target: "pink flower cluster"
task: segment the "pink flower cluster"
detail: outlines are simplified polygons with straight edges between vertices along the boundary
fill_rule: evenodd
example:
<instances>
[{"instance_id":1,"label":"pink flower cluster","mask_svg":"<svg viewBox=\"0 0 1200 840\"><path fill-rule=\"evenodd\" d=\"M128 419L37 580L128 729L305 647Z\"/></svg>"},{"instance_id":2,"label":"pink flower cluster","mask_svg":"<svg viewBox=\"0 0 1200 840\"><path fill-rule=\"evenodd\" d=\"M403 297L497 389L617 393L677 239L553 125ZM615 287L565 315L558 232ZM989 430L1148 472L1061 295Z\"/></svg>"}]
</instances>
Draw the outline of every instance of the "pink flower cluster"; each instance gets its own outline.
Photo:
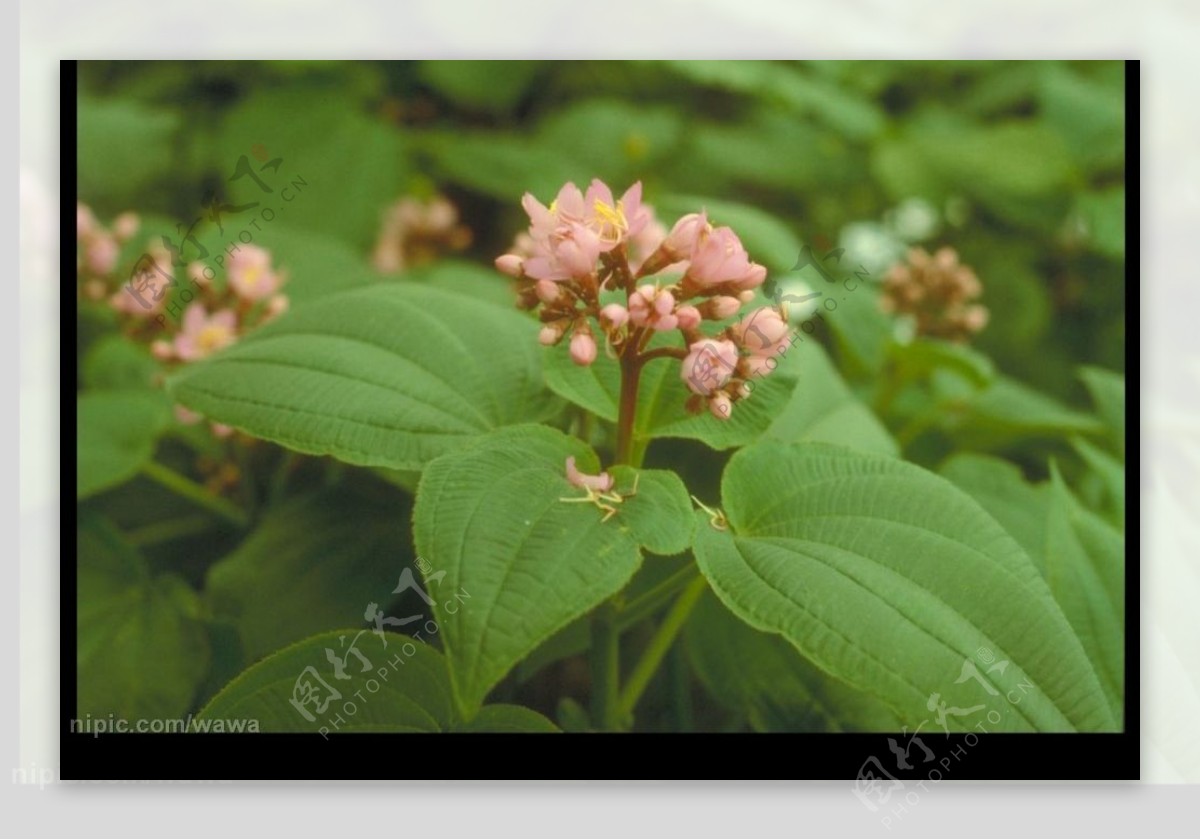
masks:
<instances>
[{"instance_id":1,"label":"pink flower cluster","mask_svg":"<svg viewBox=\"0 0 1200 840\"><path fill-rule=\"evenodd\" d=\"M760 308L713 336L702 331L702 323L724 321L736 316L766 278L766 268L751 261L737 234L729 227L714 226L703 211L683 216L669 231L656 220L652 207L642 201L642 184L636 183L617 199L605 183L594 179L585 192L568 182L547 207L528 192L521 201L530 219L529 232L519 235L511 252L496 258L496 268L518 281L519 306L536 311L543 325L539 339L546 346L556 345L569 336L570 357L577 365L591 365L599 355L598 332L608 352L621 357L640 356L655 333L681 332L682 347L652 351L682 360L681 378L694 395L688 409L699 411L706 400L712 414L725 420L735 402L750 395L746 380L776 366L768 360L781 352L789 337L787 322L774 308Z\"/></svg>"},{"instance_id":2,"label":"pink flower cluster","mask_svg":"<svg viewBox=\"0 0 1200 840\"><path fill-rule=\"evenodd\" d=\"M140 226L140 219L135 213L125 212L115 218L110 229L101 224L87 205L79 202L77 206L77 271L84 281L83 291L85 295L93 299L102 299L108 291L107 279L116 269L122 245L135 236Z\"/></svg>"}]
</instances>

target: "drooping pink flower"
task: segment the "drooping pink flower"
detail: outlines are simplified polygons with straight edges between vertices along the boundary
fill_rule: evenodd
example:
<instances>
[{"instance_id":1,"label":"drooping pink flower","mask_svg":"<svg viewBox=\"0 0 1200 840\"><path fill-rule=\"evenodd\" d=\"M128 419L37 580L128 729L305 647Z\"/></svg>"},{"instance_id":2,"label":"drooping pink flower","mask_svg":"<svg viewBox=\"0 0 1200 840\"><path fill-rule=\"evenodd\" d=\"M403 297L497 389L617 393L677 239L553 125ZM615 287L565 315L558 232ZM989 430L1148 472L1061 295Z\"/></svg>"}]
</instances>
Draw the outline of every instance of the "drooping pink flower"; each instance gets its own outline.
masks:
<instances>
[{"instance_id":1,"label":"drooping pink flower","mask_svg":"<svg viewBox=\"0 0 1200 840\"><path fill-rule=\"evenodd\" d=\"M187 361L200 359L232 343L236 338L237 317L232 310L221 310L209 316L200 302L194 302L187 307L184 313L181 332L175 337L175 353L181 359Z\"/></svg>"},{"instance_id":2,"label":"drooping pink flower","mask_svg":"<svg viewBox=\"0 0 1200 840\"><path fill-rule=\"evenodd\" d=\"M522 275L523 267L523 260L521 256L509 253L496 258L494 262L497 269L509 276L514 278L518 278Z\"/></svg>"},{"instance_id":3,"label":"drooping pink flower","mask_svg":"<svg viewBox=\"0 0 1200 840\"><path fill-rule=\"evenodd\" d=\"M595 490L601 492L607 492L613 487L614 479L606 472L602 472L598 475L593 476L579 471L576 466L576 459L570 455L566 460L566 479L574 486L584 489Z\"/></svg>"},{"instance_id":4,"label":"drooping pink flower","mask_svg":"<svg viewBox=\"0 0 1200 840\"><path fill-rule=\"evenodd\" d=\"M681 377L688 388L697 394L706 396L724 386L733 375L738 365L739 357L737 346L731 341L706 338L691 344L681 367Z\"/></svg>"},{"instance_id":5,"label":"drooping pink flower","mask_svg":"<svg viewBox=\"0 0 1200 840\"><path fill-rule=\"evenodd\" d=\"M245 245L240 247L229 256L228 271L230 285L239 296L248 301L258 301L271 296L277 291L282 283L282 276L271 267L271 255L269 251L254 245Z\"/></svg>"}]
</instances>

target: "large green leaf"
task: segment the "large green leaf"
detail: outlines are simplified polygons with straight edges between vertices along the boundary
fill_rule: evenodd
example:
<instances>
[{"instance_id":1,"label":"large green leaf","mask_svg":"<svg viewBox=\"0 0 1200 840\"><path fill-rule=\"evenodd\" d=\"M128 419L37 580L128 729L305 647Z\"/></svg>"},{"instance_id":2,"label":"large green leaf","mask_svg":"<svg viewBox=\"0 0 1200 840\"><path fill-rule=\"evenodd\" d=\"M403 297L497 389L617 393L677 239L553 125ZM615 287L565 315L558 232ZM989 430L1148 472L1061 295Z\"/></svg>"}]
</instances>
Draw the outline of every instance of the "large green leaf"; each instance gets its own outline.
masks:
<instances>
[{"instance_id":1,"label":"large green leaf","mask_svg":"<svg viewBox=\"0 0 1200 840\"><path fill-rule=\"evenodd\" d=\"M302 452L330 455L354 464L412 470L484 432L503 425L546 417L554 408L554 400L542 388L536 323L513 311L423 284L386 284L334 295L295 309L208 360L186 366L168 383L175 399L207 417Z\"/></svg>"},{"instance_id":2,"label":"large green leaf","mask_svg":"<svg viewBox=\"0 0 1200 840\"><path fill-rule=\"evenodd\" d=\"M267 208L274 211L274 219L288 226L342 239L364 251L376 237L383 209L400 195L407 167L403 136L367 114L337 86L314 83L263 90L243 99L227 115L211 152L213 165L220 172L229 204L240 206L259 201L259 206L225 223L228 240L235 241L239 231ZM265 191L248 173L234 179L243 155L247 167L270 192ZM263 235L277 222L266 217L259 224ZM196 196L197 216L206 197ZM282 161L275 169L262 167L277 159ZM257 239L260 233L252 229L249 233Z\"/></svg>"},{"instance_id":3,"label":"large green leaf","mask_svg":"<svg viewBox=\"0 0 1200 840\"><path fill-rule=\"evenodd\" d=\"M1072 495L1056 469L1052 469L1051 501L1046 529L1047 576L1051 589L1091 659L1111 705L1114 718L1122 721L1124 690L1124 539L1115 529L1082 507Z\"/></svg>"},{"instance_id":4,"label":"large green leaf","mask_svg":"<svg viewBox=\"0 0 1200 840\"><path fill-rule=\"evenodd\" d=\"M161 392L142 389L93 392L82 394L77 402L77 482L77 496L81 499L128 480L152 457L158 437L169 423L169 404Z\"/></svg>"},{"instance_id":5,"label":"large green leaf","mask_svg":"<svg viewBox=\"0 0 1200 840\"><path fill-rule=\"evenodd\" d=\"M688 657L702 683L717 700L732 711L745 713L756 731L898 731L905 725L885 704L870 695L855 690L819 671L804 659L795 648L778 635L760 632L739 620L712 595L707 593L696 607L686 627L684 637Z\"/></svg>"},{"instance_id":6,"label":"large green leaf","mask_svg":"<svg viewBox=\"0 0 1200 840\"><path fill-rule=\"evenodd\" d=\"M566 501L586 496L565 479L565 458L575 456L579 470L594 474L600 470L596 456L584 443L544 426L521 426L500 430L477 440L470 448L441 457L427 467L420 482L413 519L416 549L435 569L427 578L436 598L434 606L459 708L470 717L488 692L505 674L551 635L622 589L640 565L639 542L657 550L682 551L690 540L691 528L679 518L692 516L680 480L651 470L640 471L647 492L630 497L627 471L615 471L616 491L628 497L614 505L618 512L606 522L604 512L591 503ZM442 592L466 594L462 601L436 595Z\"/></svg>"},{"instance_id":7,"label":"large green leaf","mask_svg":"<svg viewBox=\"0 0 1200 840\"><path fill-rule=\"evenodd\" d=\"M1046 511L1050 503L1050 490L1045 484L1035 485L1027 482L1016 465L995 457L962 452L948 460L939 470L940 474L965 491L1012 536L1044 575L1046 564Z\"/></svg>"},{"instance_id":8,"label":"large green leaf","mask_svg":"<svg viewBox=\"0 0 1200 840\"><path fill-rule=\"evenodd\" d=\"M300 498L272 509L239 547L209 569L206 588L217 616L230 618L236 624L246 656L254 659L304 637L343 626L362 617L369 602L387 606L403 563L397 548L406 542L404 523L406 513L342 489Z\"/></svg>"},{"instance_id":9,"label":"large green leaf","mask_svg":"<svg viewBox=\"0 0 1200 840\"><path fill-rule=\"evenodd\" d=\"M1125 490L1126 478L1124 465L1109 454L1081 439L1073 439L1071 444L1091 469L1104 495L1104 513L1123 533L1125 526Z\"/></svg>"},{"instance_id":10,"label":"large green leaf","mask_svg":"<svg viewBox=\"0 0 1200 840\"><path fill-rule=\"evenodd\" d=\"M837 444L888 455L899 455L899 449L895 441L875 415L855 397L836 370L823 349L816 341L806 338L788 351L789 362L798 373L798 380L789 400L764 433L763 438L792 442L810 441Z\"/></svg>"},{"instance_id":11,"label":"large green leaf","mask_svg":"<svg viewBox=\"0 0 1200 840\"><path fill-rule=\"evenodd\" d=\"M454 708L445 658L430 646L397 634L385 634L385 638L369 631L346 629L311 637L277 652L244 671L216 695L197 716L194 728L200 732L218 720L255 721L258 732L304 732L328 734L354 732L412 732L485 731L554 732L556 727L532 710L510 706L488 706L469 724ZM342 661L342 677L338 677L333 659Z\"/></svg>"},{"instance_id":12,"label":"large green leaf","mask_svg":"<svg viewBox=\"0 0 1200 840\"><path fill-rule=\"evenodd\" d=\"M1087 366L1080 369L1080 375L1093 399L1097 412L1109 429L1109 437L1118 454L1124 461L1126 444L1125 437L1126 424L1125 419L1125 379L1123 375L1100 368Z\"/></svg>"},{"instance_id":13,"label":"large green leaf","mask_svg":"<svg viewBox=\"0 0 1200 840\"><path fill-rule=\"evenodd\" d=\"M736 615L760 630L781 634L820 668L856 688L876 694L913 726L928 718L939 702L964 710L982 705L1002 716L997 728L1021 731L1113 730L1117 727L1096 676L1080 644L1036 568L1012 538L971 499L945 480L903 461L822 445L761 443L736 453L722 479L722 496L732 531L701 527L694 542L697 561L718 595ZM1002 671L959 682L977 652L982 660L1008 661ZM950 714L946 727L970 728L978 719ZM1005 693L1021 685L1020 701L1005 701Z\"/></svg>"},{"instance_id":14,"label":"large green leaf","mask_svg":"<svg viewBox=\"0 0 1200 840\"><path fill-rule=\"evenodd\" d=\"M92 515L80 521L78 548L78 648L77 652L78 700L77 717L106 718L111 715L128 720L177 717L187 711L207 669L210 655L206 633L200 619L200 599L182 579L172 574L152 576L144 560L109 522Z\"/></svg>"},{"instance_id":15,"label":"large green leaf","mask_svg":"<svg viewBox=\"0 0 1200 840\"><path fill-rule=\"evenodd\" d=\"M1054 399L1031 389L1017 381L1003 376L998 376L989 387L974 393L943 415L944 424L962 447L984 449L997 448L1020 440L1044 438L1064 438L1079 434L1095 434L1103 429L1095 417L1071 409Z\"/></svg>"}]
</instances>

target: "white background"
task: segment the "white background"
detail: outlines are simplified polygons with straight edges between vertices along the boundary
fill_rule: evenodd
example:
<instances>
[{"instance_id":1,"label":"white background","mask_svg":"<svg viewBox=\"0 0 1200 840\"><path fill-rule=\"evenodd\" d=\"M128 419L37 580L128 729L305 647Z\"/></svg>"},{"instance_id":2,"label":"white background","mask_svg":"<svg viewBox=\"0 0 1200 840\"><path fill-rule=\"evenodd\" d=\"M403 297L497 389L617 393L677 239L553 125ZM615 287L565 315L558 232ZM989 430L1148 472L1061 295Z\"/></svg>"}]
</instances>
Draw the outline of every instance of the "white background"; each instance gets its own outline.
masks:
<instances>
[{"instance_id":1,"label":"white background","mask_svg":"<svg viewBox=\"0 0 1200 840\"><path fill-rule=\"evenodd\" d=\"M852 797L847 783L747 782L334 783L205 785L15 784L0 776L0 824L26 836L217 836L230 832L286 836L487 834L498 836L644 835L1000 836L1195 836L1200 817L1192 809L1200 776L1200 524L1193 509L1200 498L1200 333L1196 321L1200 219L1200 92L1197 88L1200 5L1191 0L1146 0L1137 4L1032 0L963 3L878 0L666 0L580 4L560 2L317 2L313 0L206 0L189 4L22 0L19 30L19 115L1 133L6 153L19 158L19 222L3 225L11 244L19 232L16 300L0 310L6 392L19 391L20 437L10 432L5 486L19 498L18 520L0 532L13 547L0 567L5 645L0 646L0 772L57 778L58 569L60 548L58 535L59 289L57 274L58 58L157 58L752 57L843 58L1015 57L1142 58L1142 256L1128 273L1142 299L1143 778L1152 784L997 786L940 784L887 828ZM802 777L820 773L799 753L774 766ZM717 754L705 775L753 775L763 769L725 765ZM397 756L398 775L420 776L420 755ZM596 775L638 772L640 747L632 740L628 768L597 769ZM8 77L7 102L18 106L18 80ZM529 775L558 776L560 767L528 768ZM313 777L348 771L313 764ZM463 774L486 774L486 768L463 766ZM16 20L3 27L17 41Z\"/></svg>"}]
</instances>

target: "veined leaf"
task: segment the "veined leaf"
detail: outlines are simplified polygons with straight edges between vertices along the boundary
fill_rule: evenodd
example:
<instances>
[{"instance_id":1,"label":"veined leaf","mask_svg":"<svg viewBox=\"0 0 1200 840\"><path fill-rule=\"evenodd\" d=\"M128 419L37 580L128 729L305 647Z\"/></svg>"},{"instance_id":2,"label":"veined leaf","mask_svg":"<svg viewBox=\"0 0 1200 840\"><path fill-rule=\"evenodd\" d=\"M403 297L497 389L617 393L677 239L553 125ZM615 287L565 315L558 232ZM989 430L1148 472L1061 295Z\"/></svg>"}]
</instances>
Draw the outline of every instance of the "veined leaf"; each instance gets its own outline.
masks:
<instances>
[{"instance_id":1,"label":"veined leaf","mask_svg":"<svg viewBox=\"0 0 1200 840\"><path fill-rule=\"evenodd\" d=\"M161 391L139 389L84 393L79 397L77 405L77 482L77 496L81 499L129 480L152 456L159 436L169 424L169 405Z\"/></svg>"},{"instance_id":2,"label":"veined leaf","mask_svg":"<svg viewBox=\"0 0 1200 840\"><path fill-rule=\"evenodd\" d=\"M483 433L503 425L546 417L555 409L555 400L542 389L536 323L511 310L422 284L395 283L333 295L291 311L209 359L186 366L168 382L174 398L208 418L305 453L330 455L353 464L411 470Z\"/></svg>"},{"instance_id":3,"label":"veined leaf","mask_svg":"<svg viewBox=\"0 0 1200 840\"><path fill-rule=\"evenodd\" d=\"M499 430L477 440L470 448L441 457L427 466L419 485L413 519L416 548L435 570L427 575L458 706L466 718L472 716L493 686L543 641L623 588L641 564L639 544L674 554L689 545L691 508L681 481L670 473L643 469L636 496L627 469L614 470L615 490L625 500L609 503L617 512L610 517L565 479L565 458L573 456L581 472L599 473L597 456L582 442L543 426L520 426ZM464 594L461 601L437 595L441 591Z\"/></svg>"},{"instance_id":4,"label":"veined leaf","mask_svg":"<svg viewBox=\"0 0 1200 840\"><path fill-rule=\"evenodd\" d=\"M941 478L903 461L815 444L781 444L760 443L734 454L722 479L722 494L731 532L700 526L694 543L698 563L719 597L733 612L756 629L781 634L818 667L852 686L878 695L910 725L934 719L938 728L971 728L977 719L946 713L945 708L993 710L1002 717L997 728L1016 731L1107 731L1118 727L1082 646L1032 563L1016 543L975 502ZM1007 701L1005 692L1021 685L1020 702ZM998 669L993 674L974 662L977 652L981 661Z\"/></svg>"}]
</instances>

